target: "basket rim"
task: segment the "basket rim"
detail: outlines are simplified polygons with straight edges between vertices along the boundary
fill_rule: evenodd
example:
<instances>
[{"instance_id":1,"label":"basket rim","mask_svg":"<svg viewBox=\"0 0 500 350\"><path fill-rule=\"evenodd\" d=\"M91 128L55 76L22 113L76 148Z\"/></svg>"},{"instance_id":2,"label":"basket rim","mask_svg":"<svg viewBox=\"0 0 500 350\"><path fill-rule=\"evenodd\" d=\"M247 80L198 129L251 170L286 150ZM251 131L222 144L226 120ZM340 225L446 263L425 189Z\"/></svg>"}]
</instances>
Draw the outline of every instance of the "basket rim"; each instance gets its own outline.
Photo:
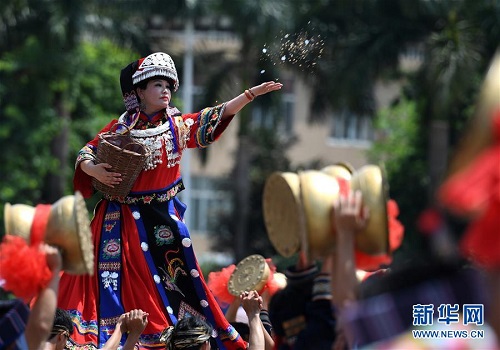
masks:
<instances>
[{"instance_id":1,"label":"basket rim","mask_svg":"<svg viewBox=\"0 0 500 350\"><path fill-rule=\"evenodd\" d=\"M92 177L92 184L95 189L107 195L123 197L127 195L133 187L136 180L151 154L150 149L145 145L133 139L130 135L111 132L98 133L99 141L97 148L96 157L97 163L107 163L114 167L112 171L120 173L125 176L120 184L113 187L108 186L96 179ZM121 147L107 140L114 137L120 139L126 138L126 142ZM131 146L135 146L136 149L130 150Z\"/></svg>"},{"instance_id":2,"label":"basket rim","mask_svg":"<svg viewBox=\"0 0 500 350\"><path fill-rule=\"evenodd\" d=\"M103 146L111 148L116 151L120 153L124 152L125 153L136 154L147 157L151 152L150 151L148 147L141 143L136 141L132 137L124 135L118 134L113 134L113 136L119 135L124 136L130 139L132 141L128 144L132 144L140 146L143 151L143 153L135 152L128 149L119 147L116 145L108 141L105 137L101 136L103 134L99 134L99 140L100 144L98 145L98 149Z\"/></svg>"}]
</instances>

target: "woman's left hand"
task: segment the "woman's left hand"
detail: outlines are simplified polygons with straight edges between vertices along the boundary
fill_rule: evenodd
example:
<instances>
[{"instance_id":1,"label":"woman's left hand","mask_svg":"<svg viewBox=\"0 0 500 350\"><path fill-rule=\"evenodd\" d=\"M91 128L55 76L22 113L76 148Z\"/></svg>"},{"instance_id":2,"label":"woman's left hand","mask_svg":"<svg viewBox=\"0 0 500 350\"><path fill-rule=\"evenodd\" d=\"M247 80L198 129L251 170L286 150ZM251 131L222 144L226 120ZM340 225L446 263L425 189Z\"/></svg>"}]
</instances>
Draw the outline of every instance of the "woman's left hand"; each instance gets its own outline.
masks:
<instances>
[{"instance_id":1,"label":"woman's left hand","mask_svg":"<svg viewBox=\"0 0 500 350\"><path fill-rule=\"evenodd\" d=\"M255 97L266 94L269 92L279 90L282 88L283 84L278 82L273 81L269 81L253 87L248 90L255 96Z\"/></svg>"}]
</instances>

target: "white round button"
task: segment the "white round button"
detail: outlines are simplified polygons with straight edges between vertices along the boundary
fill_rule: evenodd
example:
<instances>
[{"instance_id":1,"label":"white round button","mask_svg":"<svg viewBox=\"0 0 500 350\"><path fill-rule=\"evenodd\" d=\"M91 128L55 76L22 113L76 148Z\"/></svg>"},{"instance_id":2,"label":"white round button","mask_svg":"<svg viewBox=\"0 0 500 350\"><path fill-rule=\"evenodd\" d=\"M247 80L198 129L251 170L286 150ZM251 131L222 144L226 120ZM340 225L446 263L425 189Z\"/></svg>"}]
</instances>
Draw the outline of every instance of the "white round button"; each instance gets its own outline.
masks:
<instances>
[{"instance_id":1,"label":"white round button","mask_svg":"<svg viewBox=\"0 0 500 350\"><path fill-rule=\"evenodd\" d=\"M191 239L187 238L184 238L182 241L183 246L186 247L190 247L192 243Z\"/></svg>"}]
</instances>

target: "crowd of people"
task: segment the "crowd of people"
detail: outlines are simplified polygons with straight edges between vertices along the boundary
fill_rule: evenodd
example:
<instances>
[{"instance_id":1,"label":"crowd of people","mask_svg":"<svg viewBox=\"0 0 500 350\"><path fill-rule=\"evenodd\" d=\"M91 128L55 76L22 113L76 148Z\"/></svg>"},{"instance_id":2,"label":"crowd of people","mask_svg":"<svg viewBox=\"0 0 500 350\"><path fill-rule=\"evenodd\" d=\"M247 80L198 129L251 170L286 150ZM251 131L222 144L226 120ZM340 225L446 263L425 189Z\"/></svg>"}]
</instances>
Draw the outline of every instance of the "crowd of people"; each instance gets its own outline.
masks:
<instances>
[{"instance_id":1,"label":"crowd of people","mask_svg":"<svg viewBox=\"0 0 500 350\"><path fill-rule=\"evenodd\" d=\"M43 284L26 296L0 301L0 349L186 349L317 350L430 348L497 349L500 335L498 297L498 246L487 248L489 261L480 260L486 252L473 245L473 251L452 250L446 255L430 254L428 260L420 264L378 265L368 271L359 269L356 238L364 232L375 209L367 206L363 191L346 186L342 179L338 196L331 202L331 230L336 242L327 253L312 257L304 246L298 249L295 263L284 271L287 283L271 293L267 290L244 290L228 307L219 302L206 281L196 259L188 229L182 220L185 207L175 195L184 188L179 167L183 150L187 148L203 148L216 141L241 109L258 96L282 89L282 84L271 81L249 88L228 102L190 114L181 114L171 103L172 94L179 86L176 67L168 54L157 52L133 62L122 70L120 78L126 112L103 128L99 134L112 132L126 134L150 150L144 164L130 191L124 197L103 192L103 198L96 206L90 227L93 239L94 274L71 274L65 270L62 250L42 242L30 247L34 255L41 254L45 260L38 268L46 272ZM451 224L458 212L466 210L472 196L461 198L465 186L471 186L470 165L465 165L445 182L440 193L441 208L433 212L432 224L425 225L430 251L436 251L444 243L455 246L456 231L467 229ZM123 182L123 175L97 156L101 138L97 135L80 150L75 166L74 187L86 197L93 196L95 180L111 189ZM484 219L483 230L498 230L498 196L486 196L478 190L481 203L472 208L476 216L471 222ZM484 335L475 339L468 337L416 337L414 331L423 329L442 331L448 329ZM500 103L497 99L487 111L491 117L494 154L498 156ZM494 179L488 183L498 189L499 162L488 154L489 166L485 166L483 175ZM0 248L0 266L24 266L8 259L6 241L20 239L6 234ZM489 74L494 74L496 90L500 92L500 64L497 60ZM43 228L43 217L35 216L31 225ZM458 328L434 328L438 325Z\"/></svg>"}]
</instances>

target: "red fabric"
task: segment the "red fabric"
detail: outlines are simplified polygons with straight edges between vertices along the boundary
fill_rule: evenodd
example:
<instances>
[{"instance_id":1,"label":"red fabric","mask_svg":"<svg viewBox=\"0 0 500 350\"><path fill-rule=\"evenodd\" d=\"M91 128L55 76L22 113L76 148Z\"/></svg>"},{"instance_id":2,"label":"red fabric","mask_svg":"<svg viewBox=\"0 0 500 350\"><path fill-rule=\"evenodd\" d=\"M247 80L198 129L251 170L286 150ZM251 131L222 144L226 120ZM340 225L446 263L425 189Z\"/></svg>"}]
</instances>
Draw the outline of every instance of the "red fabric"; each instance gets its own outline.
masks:
<instances>
[{"instance_id":1,"label":"red fabric","mask_svg":"<svg viewBox=\"0 0 500 350\"><path fill-rule=\"evenodd\" d=\"M389 234L389 244L390 252L389 254L375 255L370 255L362 252L356 249L355 254L356 268L367 271L374 271L379 269L385 265L389 265L392 261L392 253L401 246L404 236L404 227L397 218L399 214L399 208L396 201L390 199L387 203L388 222Z\"/></svg>"},{"instance_id":2,"label":"red fabric","mask_svg":"<svg viewBox=\"0 0 500 350\"><path fill-rule=\"evenodd\" d=\"M121 279L122 302L125 310L141 309L149 313L147 326L142 335L152 334L160 332L169 325L169 318L165 317L165 312L161 306L161 298L152 278L144 278L150 275L147 263L141 250L131 248L141 246L135 222L129 207L123 204L122 227L122 252L123 256L122 263L122 275L127 277ZM58 302L58 307L68 310L75 309L75 304L82 315L78 315L76 322L73 314L73 320L76 324L76 329L71 338L78 344L97 344L97 330L84 323L90 320L99 320L98 309L99 292L98 281L96 277L97 269L96 265L94 276L84 275L77 276L64 273L61 278ZM105 210L96 210L96 215L91 224L92 233L96 235L93 242L100 242L101 230L100 224L104 218ZM204 288L207 293L207 300L210 305L218 305L205 283ZM214 312L214 316L221 324L225 317L219 308ZM231 349L241 349L243 344L240 338ZM96 257L100 254L98 244L94 244L94 253ZM99 204L105 206L106 200ZM199 277L204 281L203 274Z\"/></svg>"},{"instance_id":3,"label":"red fabric","mask_svg":"<svg viewBox=\"0 0 500 350\"><path fill-rule=\"evenodd\" d=\"M226 129L229 125L232 120L233 120L234 116L235 115L231 116L228 116L226 117L222 120L221 121L214 132L214 140L218 140L222 134Z\"/></svg>"},{"instance_id":4,"label":"red fabric","mask_svg":"<svg viewBox=\"0 0 500 350\"><path fill-rule=\"evenodd\" d=\"M219 271L210 272L208 275L208 286L222 307L228 307L235 299L237 297L228 292L228 283L230 278L236 267L235 263L223 268ZM277 269L272 260L269 258L265 259L270 269L270 273L267 281L263 288L259 292L260 296L267 290L270 296L274 295L278 290L282 288L280 282L273 278Z\"/></svg>"},{"instance_id":5,"label":"red fabric","mask_svg":"<svg viewBox=\"0 0 500 350\"><path fill-rule=\"evenodd\" d=\"M337 177L336 179L339 186L339 195L343 196L347 196L349 194L350 186L350 182L347 180L343 178Z\"/></svg>"},{"instance_id":6,"label":"red fabric","mask_svg":"<svg viewBox=\"0 0 500 350\"><path fill-rule=\"evenodd\" d=\"M87 174L81 169L80 164L77 164L75 170L73 181L74 190L80 192L84 198L90 198L94 193L94 189L92 185L92 177ZM104 127L99 133L108 132L114 124L115 124L119 121L116 119L114 119ZM97 134L94 139L88 142L87 144L92 146L97 147L99 139Z\"/></svg>"},{"instance_id":7,"label":"red fabric","mask_svg":"<svg viewBox=\"0 0 500 350\"><path fill-rule=\"evenodd\" d=\"M273 259L267 258L266 261L270 269L270 275L265 285L259 293L261 295L266 291L266 289L269 294L269 296L273 296L276 292L282 288L282 287L279 281L274 278L274 274L275 274L277 269L272 260Z\"/></svg>"},{"instance_id":8,"label":"red fabric","mask_svg":"<svg viewBox=\"0 0 500 350\"><path fill-rule=\"evenodd\" d=\"M381 266L388 265L392 262L392 252L399 248L404 238L404 227L397 218L399 214L399 207L395 200L389 199L387 202L389 244L390 252L389 254L375 255L370 255L356 249L355 250L355 264L358 269L366 271L372 271L380 269ZM341 178L336 178L339 185L339 194L343 196L347 196L350 189L350 183L348 180Z\"/></svg>"},{"instance_id":9,"label":"red fabric","mask_svg":"<svg viewBox=\"0 0 500 350\"><path fill-rule=\"evenodd\" d=\"M141 309L149 313L147 326L141 338L142 346L146 348L158 347L156 336L172 321L164 306L142 251L136 222L129 206L122 204L121 208L120 223L120 241L122 245L120 273L122 278L120 288L123 310ZM111 322L106 324L112 325L112 318L103 319L99 313L99 280L96 275L104 269L96 262L93 276L78 276L63 274L61 279L58 306L63 309L72 310L72 317L76 328L72 337L77 344L97 344L98 322ZM132 188L132 192L152 193L161 191L173 186L180 178L180 163L168 168L167 154L179 161L183 146L196 147L195 136L199 126L196 120L198 113L182 115L183 123L176 117L172 122L174 139L172 140L174 148L167 151L163 148L163 165L140 173ZM96 207L91 225L95 252L95 258L97 262L106 238L101 233L108 202L104 199ZM215 299L209 291L197 262L203 289L208 292L205 298L218 327L230 331L229 325ZM77 166L75 171L74 182L75 189L88 197L94 193L91 182L91 177L86 174ZM244 343L241 337L226 339L221 338L227 349L233 350L243 348ZM214 137L219 136L233 117L229 117L217 127ZM118 121L114 120L99 132L107 132ZM96 147L99 139L96 137L86 145ZM192 124L187 119L195 120L189 129L184 126ZM238 333L232 333L228 337L235 337ZM100 261L105 264L105 259Z\"/></svg>"},{"instance_id":10,"label":"red fabric","mask_svg":"<svg viewBox=\"0 0 500 350\"><path fill-rule=\"evenodd\" d=\"M156 189L162 189L167 187L181 177L180 168L180 163L170 168L164 167L164 171L142 171L139 175L131 191L134 192L151 191L151 184L155 184ZM84 198L90 198L94 193L94 189L91 182L92 177L82 171L79 163L76 167L73 179L74 191L80 191ZM214 132L214 136L216 141L226 129L234 116L230 116L221 121ZM196 138L197 122L191 127L190 138L187 143L188 148L196 148ZM119 120L114 119L98 132L100 133L108 132ZM99 139L97 134L94 139L86 144L97 147ZM193 118L196 120L198 113L181 115L183 119ZM163 154L163 164L168 164L166 154Z\"/></svg>"},{"instance_id":11,"label":"red fabric","mask_svg":"<svg viewBox=\"0 0 500 350\"><path fill-rule=\"evenodd\" d=\"M3 288L8 291L27 302L35 296L44 288L49 284L52 274L47 265L45 253L39 249L39 245L28 245L24 239L18 236L7 234L0 245L0 279L5 280Z\"/></svg>"},{"instance_id":12,"label":"red fabric","mask_svg":"<svg viewBox=\"0 0 500 350\"><path fill-rule=\"evenodd\" d=\"M394 199L389 199L387 203L388 220L389 232L389 244L391 253L393 252L401 246L404 236L404 227L401 223L397 218L399 215L399 207Z\"/></svg>"},{"instance_id":13,"label":"red fabric","mask_svg":"<svg viewBox=\"0 0 500 350\"><path fill-rule=\"evenodd\" d=\"M49 220L50 212L52 206L47 204L40 204L35 207L35 211L30 231L30 244L33 246L37 246L42 242L45 235L45 231Z\"/></svg>"},{"instance_id":14,"label":"red fabric","mask_svg":"<svg viewBox=\"0 0 500 350\"><path fill-rule=\"evenodd\" d=\"M418 218L417 223L417 227L420 232L425 235L430 235L434 233L437 229L443 225L443 219L441 213L437 210L433 208L428 208L421 213Z\"/></svg>"},{"instance_id":15,"label":"red fabric","mask_svg":"<svg viewBox=\"0 0 500 350\"><path fill-rule=\"evenodd\" d=\"M371 271L366 272L361 281L364 282L368 279L372 277L373 276L380 276L384 275L387 271L387 269L377 269L379 270Z\"/></svg>"},{"instance_id":16,"label":"red fabric","mask_svg":"<svg viewBox=\"0 0 500 350\"><path fill-rule=\"evenodd\" d=\"M457 215L469 217L471 222L460 244L462 252L473 259L478 263L487 267L500 267L500 164L500 144L485 151L463 171L453 176L443 184L438 193L439 201L443 204L452 212Z\"/></svg>"},{"instance_id":17,"label":"red fabric","mask_svg":"<svg viewBox=\"0 0 500 350\"><path fill-rule=\"evenodd\" d=\"M180 163L171 168L161 167L162 171L141 171L131 190L133 192L140 192L148 190L149 192L151 189L151 184L155 184L155 189L160 190L166 188L180 178ZM73 181L75 191L80 191L85 198L91 197L94 193L94 189L91 182L92 177L82 171L80 166L77 165L74 176ZM99 133L108 132L118 121L115 119L103 128ZM98 135L91 141L86 144L97 147L98 143ZM163 159L162 157L163 164L168 164L166 154L163 154Z\"/></svg>"},{"instance_id":18,"label":"red fabric","mask_svg":"<svg viewBox=\"0 0 500 350\"><path fill-rule=\"evenodd\" d=\"M204 282L202 283L204 291L206 294L208 303L212 306L213 313L216 323L220 325L225 323L228 327L230 325L221 309L219 307L215 308L213 306L218 305L216 300L214 296L210 291L203 275L204 274L200 274L200 279ZM238 335L238 338L233 340L225 340L224 344L227 350L242 350L246 349L246 343L241 336ZM196 264L198 271L202 271L197 261Z\"/></svg>"},{"instance_id":19,"label":"red fabric","mask_svg":"<svg viewBox=\"0 0 500 350\"><path fill-rule=\"evenodd\" d=\"M235 297L228 290L228 283L230 278L236 267L235 263L223 268L219 271L210 272L208 275L208 286L222 307L226 307L234 301Z\"/></svg>"},{"instance_id":20,"label":"red fabric","mask_svg":"<svg viewBox=\"0 0 500 350\"><path fill-rule=\"evenodd\" d=\"M143 334L160 332L169 324L163 310L157 300L161 300L154 282L151 278L143 278L151 275L141 250L129 248L133 246L140 246L139 235L132 214L127 206L122 206L122 210L127 211L122 217L123 222L122 241L123 255L130 258L122 260L122 273L128 277L122 279L122 297L125 310L141 309L149 313L147 326ZM63 273L60 283L58 306L63 309L72 309L76 305L83 303L78 309L83 311L80 319L87 320L98 320L97 312L98 308L96 303L99 295L96 274L98 269L94 269L94 276L77 276ZM91 329L80 328L71 336L79 345L90 342L97 343L97 338ZM101 230L99 224L103 219L104 210L97 210L95 218L92 222L92 232L96 235L94 242L100 242ZM95 256L99 255L98 245L94 245Z\"/></svg>"},{"instance_id":21,"label":"red fabric","mask_svg":"<svg viewBox=\"0 0 500 350\"><path fill-rule=\"evenodd\" d=\"M78 316L76 328L71 337L75 341L80 344L91 343L97 344L97 329L83 328L83 324L82 320L97 320L97 305L98 287L96 275L97 271L97 266L95 266L93 276L89 275L74 275L63 273L61 277L58 296L58 307L67 310L74 308L76 304L79 310L83 310L83 314ZM104 211L95 210L96 220L91 221L91 229L93 236L93 242L99 242L101 231L99 225L102 221ZM99 252L99 246L94 243L94 256L97 257ZM76 322L74 316L72 321Z\"/></svg>"},{"instance_id":22,"label":"red fabric","mask_svg":"<svg viewBox=\"0 0 500 350\"><path fill-rule=\"evenodd\" d=\"M467 256L471 258L478 264L487 268L500 268L500 262L500 201L494 201L488 208L480 220L471 223L464 236L460 244L461 251Z\"/></svg>"},{"instance_id":23,"label":"red fabric","mask_svg":"<svg viewBox=\"0 0 500 350\"><path fill-rule=\"evenodd\" d=\"M445 205L450 211L457 215L471 217L481 216L485 211L491 202L499 199L500 195L500 144L485 151L472 163L463 171L454 175L441 186L438 195L439 201Z\"/></svg>"}]
</instances>

